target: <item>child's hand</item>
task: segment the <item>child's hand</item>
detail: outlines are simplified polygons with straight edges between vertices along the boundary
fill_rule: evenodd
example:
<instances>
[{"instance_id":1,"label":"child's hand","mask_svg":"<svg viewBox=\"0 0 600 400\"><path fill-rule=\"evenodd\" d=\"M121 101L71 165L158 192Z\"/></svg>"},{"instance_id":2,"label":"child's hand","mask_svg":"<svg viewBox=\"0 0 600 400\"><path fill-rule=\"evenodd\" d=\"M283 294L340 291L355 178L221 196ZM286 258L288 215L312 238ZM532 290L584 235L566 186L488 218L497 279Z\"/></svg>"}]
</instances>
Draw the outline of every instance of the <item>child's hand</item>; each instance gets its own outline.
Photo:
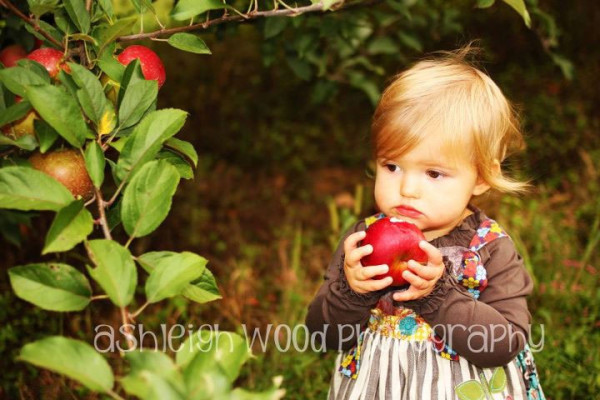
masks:
<instances>
[{"instance_id":1,"label":"child's hand","mask_svg":"<svg viewBox=\"0 0 600 400\"><path fill-rule=\"evenodd\" d=\"M377 280L371 279L375 276L388 272L389 268L387 265L369 266L363 267L360 261L363 257L373 252L373 247L369 245L358 247L358 243L365 238L366 234L363 230L349 235L344 242L344 250L345 254L344 271L348 282L351 288L356 292L362 294L382 289L390 285L393 280L390 276L383 279Z\"/></svg>"},{"instance_id":2,"label":"child's hand","mask_svg":"<svg viewBox=\"0 0 600 400\"><path fill-rule=\"evenodd\" d=\"M432 292L435 285L442 276L444 272L445 268L443 261L441 252L428 242L423 240L419 243L419 247L428 255L428 261L427 265L423 265L413 260L408 261L408 269L403 272L402 276L410 285L407 290L399 292L393 293L393 299L397 301L406 301L413 300L425 297Z\"/></svg>"}]
</instances>

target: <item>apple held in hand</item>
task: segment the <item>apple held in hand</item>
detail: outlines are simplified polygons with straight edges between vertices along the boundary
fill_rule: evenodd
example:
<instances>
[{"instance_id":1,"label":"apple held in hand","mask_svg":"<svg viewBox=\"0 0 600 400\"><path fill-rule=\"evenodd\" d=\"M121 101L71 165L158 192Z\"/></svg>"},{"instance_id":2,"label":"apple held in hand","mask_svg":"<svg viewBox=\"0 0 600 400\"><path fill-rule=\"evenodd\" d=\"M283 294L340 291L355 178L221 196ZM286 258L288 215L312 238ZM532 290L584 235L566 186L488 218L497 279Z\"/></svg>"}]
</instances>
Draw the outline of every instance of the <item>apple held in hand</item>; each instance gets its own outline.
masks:
<instances>
[{"instance_id":1,"label":"apple held in hand","mask_svg":"<svg viewBox=\"0 0 600 400\"><path fill-rule=\"evenodd\" d=\"M94 188L93 184L86 169L84 158L77 150L71 149L62 149L43 154L39 153L33 154L29 159L33 167L38 170L45 173L61 183L77 198L80 196L85 200L89 199L93 196Z\"/></svg>"},{"instance_id":2,"label":"apple held in hand","mask_svg":"<svg viewBox=\"0 0 600 400\"><path fill-rule=\"evenodd\" d=\"M427 255L419 246L419 242L426 239L418 227L412 223L392 217L386 217L378 220L369 226L366 232L366 236L361 242L361 246L370 244L373 248L373 252L361 259L362 266L370 266L386 264L390 267L388 273L374 277L374 279L382 279L388 276L393 278L392 286L402 286L408 284L402 276L403 271L407 269L407 263L410 259L422 263L426 263L428 259Z\"/></svg>"},{"instance_id":3,"label":"apple held in hand","mask_svg":"<svg viewBox=\"0 0 600 400\"><path fill-rule=\"evenodd\" d=\"M124 49L124 51L119 54L117 58L120 63L126 66L135 59L139 59L142 72L143 75L146 80L157 80L159 90L166 80L166 74L164 66L161 60L157 54L146 46L138 45L131 45Z\"/></svg>"}]
</instances>

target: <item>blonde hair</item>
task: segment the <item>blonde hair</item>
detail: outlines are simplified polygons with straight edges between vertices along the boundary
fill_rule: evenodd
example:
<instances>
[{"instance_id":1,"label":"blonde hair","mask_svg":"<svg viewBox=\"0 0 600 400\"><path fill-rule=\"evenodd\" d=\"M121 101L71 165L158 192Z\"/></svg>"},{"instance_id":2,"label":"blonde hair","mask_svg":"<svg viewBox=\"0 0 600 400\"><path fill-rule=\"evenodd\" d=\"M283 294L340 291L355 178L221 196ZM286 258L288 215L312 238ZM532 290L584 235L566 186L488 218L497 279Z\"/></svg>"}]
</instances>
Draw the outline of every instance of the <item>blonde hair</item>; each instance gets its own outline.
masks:
<instances>
[{"instance_id":1,"label":"blonde hair","mask_svg":"<svg viewBox=\"0 0 600 400\"><path fill-rule=\"evenodd\" d=\"M426 135L435 135L439 137L444 149L457 158L465 153L476 166L479 176L492 188L502 192L521 192L527 189L527 184L507 177L496 168L495 160L500 163L512 153L525 147L516 111L490 77L468 62L466 58L479 50L470 44L454 52L441 52L417 63L407 70L396 76L384 92L376 109L372 124L372 139L375 158L395 159L411 149Z\"/></svg>"}]
</instances>

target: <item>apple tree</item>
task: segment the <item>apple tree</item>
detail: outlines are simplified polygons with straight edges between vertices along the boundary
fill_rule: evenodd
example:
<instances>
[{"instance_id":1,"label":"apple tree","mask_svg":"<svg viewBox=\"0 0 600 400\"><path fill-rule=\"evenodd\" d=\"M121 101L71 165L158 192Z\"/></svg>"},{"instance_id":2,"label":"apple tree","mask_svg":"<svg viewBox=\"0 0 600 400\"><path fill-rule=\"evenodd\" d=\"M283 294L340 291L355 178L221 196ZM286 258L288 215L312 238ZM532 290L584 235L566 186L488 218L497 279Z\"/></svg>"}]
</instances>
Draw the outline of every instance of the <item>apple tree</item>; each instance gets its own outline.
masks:
<instances>
[{"instance_id":1,"label":"apple tree","mask_svg":"<svg viewBox=\"0 0 600 400\"><path fill-rule=\"evenodd\" d=\"M118 400L130 395L144 399L277 399L284 395L277 379L270 390L256 394L233 386L241 367L252 356L244 337L232 332L204 332L185 341L174 357L159 351L140 351L132 331L135 321L148 306L180 295L193 302L203 303L220 298L219 290L205 258L192 252L152 251L142 254L131 253L131 242L156 231L169 214L173 197L182 179L191 179L199 157L191 144L176 137L186 122L186 111L172 108L157 109L157 96L167 77L159 56L147 46L130 42L156 39L193 54L211 54L206 44L194 31L254 20L268 21L264 24L265 39L272 39L266 57L276 52L279 45L292 46L294 54L306 56L287 59L290 69L299 76L307 79L312 71L326 71L328 58L346 59L338 75L374 99L378 91L365 77L364 71L379 72L359 50L367 33L363 28L351 27L341 18L327 26L288 17L309 13L331 13L359 6L369 8L375 1L312 0L291 6L280 0L262 6L258 1L182 0L177 2L141 0L120 1L102 0L0 0L2 42L0 78L0 217L4 238L15 241L19 224L41 214L53 216L37 261L8 268L9 281L16 296L48 312L81 312L97 301L109 302L118 310L124 341L118 363L108 359L89 342L64 336L49 336L23 346L18 360L62 374L92 391ZM334 56L317 51L310 37L281 44L276 39L288 25L303 26L318 38L348 37L348 43L336 43ZM388 14L374 13L369 23L388 28L412 1L386 1ZM396 51L393 42L380 38L368 48L376 53ZM528 21L529 16L522 0L505 0ZM198 343L219 343L208 351ZM477 1L481 7L489 7L494 1ZM149 32L143 27L156 26Z\"/></svg>"}]
</instances>

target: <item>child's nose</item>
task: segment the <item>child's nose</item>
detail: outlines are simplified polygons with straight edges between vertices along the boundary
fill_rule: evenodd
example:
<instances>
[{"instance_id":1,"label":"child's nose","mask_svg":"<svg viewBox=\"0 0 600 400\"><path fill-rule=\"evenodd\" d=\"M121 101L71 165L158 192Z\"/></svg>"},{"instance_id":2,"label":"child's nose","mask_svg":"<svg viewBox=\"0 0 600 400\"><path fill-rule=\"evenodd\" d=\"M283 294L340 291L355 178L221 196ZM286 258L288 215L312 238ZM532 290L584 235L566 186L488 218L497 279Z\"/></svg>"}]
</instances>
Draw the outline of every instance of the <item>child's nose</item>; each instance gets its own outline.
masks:
<instances>
[{"instance_id":1,"label":"child's nose","mask_svg":"<svg viewBox=\"0 0 600 400\"><path fill-rule=\"evenodd\" d=\"M412 198L416 198L420 196L420 187L418 177L408 173L403 175L400 185L400 192L403 197Z\"/></svg>"}]
</instances>

